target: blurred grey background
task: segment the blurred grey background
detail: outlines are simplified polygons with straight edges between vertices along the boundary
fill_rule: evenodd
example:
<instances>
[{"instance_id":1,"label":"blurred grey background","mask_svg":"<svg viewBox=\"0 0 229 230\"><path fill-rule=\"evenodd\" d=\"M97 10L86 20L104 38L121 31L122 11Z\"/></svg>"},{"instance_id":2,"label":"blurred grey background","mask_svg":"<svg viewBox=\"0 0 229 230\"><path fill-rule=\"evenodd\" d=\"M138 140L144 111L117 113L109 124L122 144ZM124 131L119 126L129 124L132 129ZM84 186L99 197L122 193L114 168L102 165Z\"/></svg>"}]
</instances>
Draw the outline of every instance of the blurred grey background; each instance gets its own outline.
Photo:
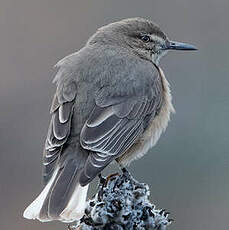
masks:
<instances>
[{"instance_id":1,"label":"blurred grey background","mask_svg":"<svg viewBox=\"0 0 229 230\"><path fill-rule=\"evenodd\" d=\"M161 64L171 84L176 113L172 118L166 133L162 136L156 147L142 159L132 164L130 170L139 181L144 181L150 185L151 193L151 198L159 207L168 209L176 221L168 229L175 230L186 230L201 229L213 230L228 229L229 207L229 157L228 153L229 141L228 125L229 109L229 31L228 27L229 17L229 0L119 0L64 0L0 0L0 88L0 144L1 148L0 159L0 229L35 230L41 229L54 230L66 229L66 226L58 222L43 224L36 221L30 221L22 218L22 212L41 190L41 155L50 117L49 108L56 87L52 83L54 65L58 60L82 47L88 38L100 26L123 18L139 16L151 19L160 25L170 38L175 40L193 43L199 48L199 52L172 52L163 59Z\"/></svg>"}]
</instances>

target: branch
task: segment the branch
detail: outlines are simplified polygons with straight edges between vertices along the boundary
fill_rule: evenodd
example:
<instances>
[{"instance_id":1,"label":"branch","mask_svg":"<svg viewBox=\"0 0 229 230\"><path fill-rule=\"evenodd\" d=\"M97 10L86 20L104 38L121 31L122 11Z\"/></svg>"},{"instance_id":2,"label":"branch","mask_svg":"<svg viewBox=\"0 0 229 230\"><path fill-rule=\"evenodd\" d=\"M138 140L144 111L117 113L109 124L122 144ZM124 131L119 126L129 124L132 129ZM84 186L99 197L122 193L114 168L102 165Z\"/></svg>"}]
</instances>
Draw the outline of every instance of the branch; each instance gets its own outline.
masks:
<instances>
[{"instance_id":1,"label":"branch","mask_svg":"<svg viewBox=\"0 0 229 230\"><path fill-rule=\"evenodd\" d=\"M71 226L70 229L83 230L130 230L134 229L141 230L150 229L165 230L173 220L168 218L169 213L162 209L156 209L154 204L153 206L148 199L150 193L148 185L138 182L130 175L128 171L124 170L122 175L115 174L108 177L107 179L101 177L100 182L99 191L92 200L88 201L88 204L85 210L85 214L76 226Z\"/></svg>"}]
</instances>

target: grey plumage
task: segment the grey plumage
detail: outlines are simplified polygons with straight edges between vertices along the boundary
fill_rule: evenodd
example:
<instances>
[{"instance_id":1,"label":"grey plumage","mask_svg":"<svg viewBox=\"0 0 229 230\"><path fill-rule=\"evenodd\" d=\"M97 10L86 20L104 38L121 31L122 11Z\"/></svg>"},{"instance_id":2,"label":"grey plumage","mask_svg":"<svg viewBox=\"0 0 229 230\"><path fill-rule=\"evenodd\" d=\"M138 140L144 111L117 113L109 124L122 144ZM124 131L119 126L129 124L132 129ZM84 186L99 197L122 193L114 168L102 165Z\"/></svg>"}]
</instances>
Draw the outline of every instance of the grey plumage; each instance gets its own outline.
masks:
<instances>
[{"instance_id":1,"label":"grey plumage","mask_svg":"<svg viewBox=\"0 0 229 230\"><path fill-rule=\"evenodd\" d=\"M147 64L139 63L136 59L135 67L139 65L139 68L129 68L128 75L128 79L122 77L122 70L126 71L125 67L120 66L120 77L115 84L115 87L106 86L99 90L95 98L95 106L84 126L81 133L81 144L84 148L92 151L86 163L82 176L84 177L84 181L79 180L83 185L89 182L110 162L118 157L126 151L144 131L145 128L150 119L152 119L160 108L160 103L162 95L162 86L157 73L152 66L150 71L145 71L145 67L147 70ZM142 77L136 79L137 75ZM126 56L127 64L129 59ZM155 90L157 88L160 90Z\"/></svg>"},{"instance_id":2,"label":"grey plumage","mask_svg":"<svg viewBox=\"0 0 229 230\"><path fill-rule=\"evenodd\" d=\"M56 219L68 221L67 217L63 218L63 211L66 215L66 208L71 202L76 186L85 186L90 182L114 159L122 159L126 152L134 151L135 145L144 135L155 117L159 116L163 103L167 106L166 122L154 131L156 135L154 142L158 139L162 131L167 125L172 106L168 87L157 64L160 58L166 53L165 48L170 44L166 35L153 22L139 18L134 18L120 21L101 28L93 35L82 49L58 62L56 66L58 70L54 81L57 85L57 90L50 111L52 116L45 145L43 160L43 177L48 191L38 213L40 216L24 214L29 218L37 218L44 221ZM151 42L148 42L148 38L143 36L150 36Z\"/></svg>"}]
</instances>

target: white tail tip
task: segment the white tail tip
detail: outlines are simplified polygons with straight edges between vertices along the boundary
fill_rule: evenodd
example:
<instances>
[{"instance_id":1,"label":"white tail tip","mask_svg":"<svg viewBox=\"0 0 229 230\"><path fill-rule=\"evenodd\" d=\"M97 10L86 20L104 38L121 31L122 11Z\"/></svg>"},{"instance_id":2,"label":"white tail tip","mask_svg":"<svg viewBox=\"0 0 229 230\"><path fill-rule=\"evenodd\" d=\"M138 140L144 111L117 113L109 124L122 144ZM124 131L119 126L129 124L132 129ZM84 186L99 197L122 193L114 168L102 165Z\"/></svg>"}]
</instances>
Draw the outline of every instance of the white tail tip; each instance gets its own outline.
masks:
<instances>
[{"instance_id":1,"label":"white tail tip","mask_svg":"<svg viewBox=\"0 0 229 230\"><path fill-rule=\"evenodd\" d=\"M69 223L80 219L84 215L84 211L86 206L86 199L87 195L88 185L83 187L79 184L77 184L75 189L67 205L60 215L58 219L59 220L63 222L67 222ZM40 194L25 210L23 214L23 217L27 219L36 219L42 222L46 222L54 220L50 217L49 219L41 219L40 216L40 212L41 210L45 200L53 183L58 171L58 169L56 169L52 177L48 183Z\"/></svg>"}]
</instances>

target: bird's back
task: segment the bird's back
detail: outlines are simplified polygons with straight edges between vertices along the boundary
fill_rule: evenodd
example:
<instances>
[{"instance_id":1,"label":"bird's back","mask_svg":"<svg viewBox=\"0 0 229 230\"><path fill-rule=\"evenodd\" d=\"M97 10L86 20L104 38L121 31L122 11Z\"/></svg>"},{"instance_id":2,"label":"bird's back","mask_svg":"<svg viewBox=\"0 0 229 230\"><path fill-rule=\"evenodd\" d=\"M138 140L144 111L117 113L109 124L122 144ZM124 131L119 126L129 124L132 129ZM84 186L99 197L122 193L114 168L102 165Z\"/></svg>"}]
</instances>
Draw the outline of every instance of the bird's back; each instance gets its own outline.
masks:
<instances>
[{"instance_id":1,"label":"bird's back","mask_svg":"<svg viewBox=\"0 0 229 230\"><path fill-rule=\"evenodd\" d=\"M134 96L139 95L143 95L146 91L152 94L154 94L152 86L153 86L158 75L157 70L151 62L141 59L133 53L129 53L125 50L114 46L95 46L86 46L78 52L68 56L62 60L57 65L59 68L56 79L60 86L70 84L74 83L76 86L76 95L74 103L74 110L71 131L71 133L68 141L72 141L71 136L75 138L77 136L79 137L82 127L90 115L95 105L95 99L104 88L110 88L115 96L123 97L129 94Z\"/></svg>"}]
</instances>

